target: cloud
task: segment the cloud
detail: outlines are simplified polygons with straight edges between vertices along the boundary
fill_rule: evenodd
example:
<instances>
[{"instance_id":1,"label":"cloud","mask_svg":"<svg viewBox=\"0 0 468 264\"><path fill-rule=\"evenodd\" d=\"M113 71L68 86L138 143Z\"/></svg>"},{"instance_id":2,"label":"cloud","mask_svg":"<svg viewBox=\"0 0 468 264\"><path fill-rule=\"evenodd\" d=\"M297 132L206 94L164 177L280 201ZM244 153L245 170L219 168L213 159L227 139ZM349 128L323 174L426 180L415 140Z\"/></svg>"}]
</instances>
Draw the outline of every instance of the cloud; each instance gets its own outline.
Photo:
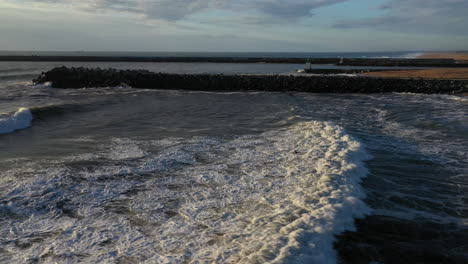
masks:
<instances>
[{"instance_id":1,"label":"cloud","mask_svg":"<svg viewBox=\"0 0 468 264\"><path fill-rule=\"evenodd\" d=\"M92 13L114 13L131 14L135 17L153 20L162 20L170 22L195 19L196 23L206 23L212 20L214 25L272 25L294 23L315 13L320 12L319 8L350 1L353 0L79 0L4 0L22 5L35 4L42 4L51 7L55 5L61 5L69 9L79 10ZM468 4L468 0L386 0L386 3L376 8L369 6L362 6L366 11L362 12L362 17L355 19L344 19L332 22L333 27L339 29L368 28L385 31L404 32L412 32L436 34L468 34ZM372 13L381 15L371 16ZM350 13L350 17L357 15ZM195 16L200 14L204 16Z\"/></svg>"},{"instance_id":2,"label":"cloud","mask_svg":"<svg viewBox=\"0 0 468 264\"><path fill-rule=\"evenodd\" d=\"M333 25L337 28L372 28L391 31L418 32L426 33L449 34L468 34L468 15L468 0L391 0L378 8L378 9L386 14L376 17L338 21Z\"/></svg>"},{"instance_id":3,"label":"cloud","mask_svg":"<svg viewBox=\"0 0 468 264\"><path fill-rule=\"evenodd\" d=\"M327 6L346 1L347 0L288 0L264 0L260 1L251 1L252 7L269 16L289 20L296 20L302 17L310 16L312 10L322 7Z\"/></svg>"},{"instance_id":4,"label":"cloud","mask_svg":"<svg viewBox=\"0 0 468 264\"><path fill-rule=\"evenodd\" d=\"M227 4L227 1L217 0L141 0L99 0L91 2L88 9L122 11L132 12L150 18L169 20L179 20L183 18L207 9L216 8L220 8Z\"/></svg>"},{"instance_id":5,"label":"cloud","mask_svg":"<svg viewBox=\"0 0 468 264\"><path fill-rule=\"evenodd\" d=\"M176 20L183 19L191 15L210 10L217 9L239 12L256 12L272 20L276 19L294 21L304 17L311 16L314 9L347 1L349 0L83 0L79 1L71 0L9 0L12 2L23 2L49 4L61 4L77 8L88 11L115 11L135 13L153 19Z\"/></svg>"}]
</instances>

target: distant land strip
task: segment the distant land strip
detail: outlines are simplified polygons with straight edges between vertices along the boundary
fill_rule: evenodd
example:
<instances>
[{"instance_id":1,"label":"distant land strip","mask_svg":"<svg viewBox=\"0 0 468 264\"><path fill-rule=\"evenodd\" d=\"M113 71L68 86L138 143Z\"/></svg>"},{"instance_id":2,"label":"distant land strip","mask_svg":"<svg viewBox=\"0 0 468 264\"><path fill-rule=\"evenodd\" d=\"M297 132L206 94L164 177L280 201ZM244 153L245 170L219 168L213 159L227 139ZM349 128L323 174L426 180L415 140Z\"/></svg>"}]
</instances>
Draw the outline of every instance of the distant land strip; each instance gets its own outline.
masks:
<instances>
[{"instance_id":1,"label":"distant land strip","mask_svg":"<svg viewBox=\"0 0 468 264\"><path fill-rule=\"evenodd\" d=\"M333 64L347 66L385 66L442 67L468 67L468 63L460 63L456 60L439 58L433 59L417 59L395 58L260 58L238 57L124 57L102 56L33 56L0 56L0 61L28 61L68 62L156 62L164 62L209 63L276 63L303 64L308 61L312 64Z\"/></svg>"},{"instance_id":2,"label":"distant land strip","mask_svg":"<svg viewBox=\"0 0 468 264\"><path fill-rule=\"evenodd\" d=\"M445 58L445 59L449 58L454 59L460 61L467 61L468 63L468 52L432 52L428 53L424 53L417 57L423 59L423 58L428 59L434 59Z\"/></svg>"},{"instance_id":3,"label":"distant land strip","mask_svg":"<svg viewBox=\"0 0 468 264\"><path fill-rule=\"evenodd\" d=\"M462 94L468 92L468 80L407 79L367 77L327 76L317 75L313 76L295 75L221 75L199 74L178 74L156 73L145 70L124 70L89 68L77 68L57 67L41 75L32 82L38 84L49 83L56 88L73 88L112 87L126 85L135 88L167 90L219 91L253 91L286 92L329 93L385 93L400 92L434 94Z\"/></svg>"},{"instance_id":4,"label":"distant land strip","mask_svg":"<svg viewBox=\"0 0 468 264\"><path fill-rule=\"evenodd\" d=\"M437 79L461 79L468 80L468 68L456 68L458 69L450 68L434 68L436 69L410 70L381 70L379 71L373 70L365 72L361 72L360 74L368 76L380 77L389 78L414 78Z\"/></svg>"}]
</instances>

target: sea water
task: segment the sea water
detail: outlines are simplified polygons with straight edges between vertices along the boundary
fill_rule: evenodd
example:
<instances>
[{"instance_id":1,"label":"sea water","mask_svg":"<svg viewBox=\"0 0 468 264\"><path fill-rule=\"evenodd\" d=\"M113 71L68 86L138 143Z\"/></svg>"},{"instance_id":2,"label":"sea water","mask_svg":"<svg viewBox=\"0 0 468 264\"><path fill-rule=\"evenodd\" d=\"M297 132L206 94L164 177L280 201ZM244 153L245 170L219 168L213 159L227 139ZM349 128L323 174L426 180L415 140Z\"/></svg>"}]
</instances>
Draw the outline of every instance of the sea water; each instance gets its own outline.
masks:
<instances>
[{"instance_id":1,"label":"sea water","mask_svg":"<svg viewBox=\"0 0 468 264\"><path fill-rule=\"evenodd\" d=\"M0 248L0 262L9 263L117 263L344 263L360 258L370 261L417 260L463 261L467 259L468 121L467 99L457 96L402 94L358 95L244 92L220 93L134 89L127 87L108 87L68 90L55 89L45 85L32 85L31 78L61 63L17 63L1 62L0 67ZM120 68L146 68L155 71L196 72L251 73L290 73L296 65L269 65L262 69L259 65L134 63L65 63L69 66L94 66Z\"/></svg>"}]
</instances>

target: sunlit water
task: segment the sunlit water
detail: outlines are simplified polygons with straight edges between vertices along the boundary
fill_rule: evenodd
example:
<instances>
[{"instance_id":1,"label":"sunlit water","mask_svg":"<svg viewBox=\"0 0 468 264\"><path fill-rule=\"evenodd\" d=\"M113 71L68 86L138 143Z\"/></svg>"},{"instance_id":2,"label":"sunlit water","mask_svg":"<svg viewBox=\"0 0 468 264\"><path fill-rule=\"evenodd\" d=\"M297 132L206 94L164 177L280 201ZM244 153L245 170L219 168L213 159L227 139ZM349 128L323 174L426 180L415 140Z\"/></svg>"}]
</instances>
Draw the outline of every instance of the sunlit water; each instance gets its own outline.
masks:
<instances>
[{"instance_id":1,"label":"sunlit water","mask_svg":"<svg viewBox=\"0 0 468 264\"><path fill-rule=\"evenodd\" d=\"M404 242L410 248L430 243L448 259L467 260L468 189L468 99L456 96L400 94L356 95L281 93L218 93L140 90L122 87L63 90L31 85L30 80L40 73L61 63L13 63L1 62L0 67L0 155L0 263L62 263L312 263L335 263L347 255L347 247L368 250L373 261L385 260L381 248ZM154 71L193 73L289 73L298 65L82 63L67 63L73 65L125 68L147 68ZM389 222L397 222L411 230L415 225L422 234L416 238L403 230L398 237L383 234ZM354 219L366 217L362 223L371 223L378 228L354 230ZM425 240L424 235L433 233L434 224L442 235ZM347 243L356 235L366 247ZM358 232L335 238L345 230ZM406 254L397 247L394 254ZM384 239L367 240L370 235Z\"/></svg>"}]
</instances>

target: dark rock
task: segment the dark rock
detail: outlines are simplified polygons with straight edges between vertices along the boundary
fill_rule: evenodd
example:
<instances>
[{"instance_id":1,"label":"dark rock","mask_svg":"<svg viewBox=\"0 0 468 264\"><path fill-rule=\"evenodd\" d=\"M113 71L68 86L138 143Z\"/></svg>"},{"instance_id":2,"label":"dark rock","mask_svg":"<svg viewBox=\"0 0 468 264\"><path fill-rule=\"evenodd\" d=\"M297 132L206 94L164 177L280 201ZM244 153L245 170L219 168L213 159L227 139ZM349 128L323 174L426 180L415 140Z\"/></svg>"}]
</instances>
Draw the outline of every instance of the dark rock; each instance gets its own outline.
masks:
<instances>
[{"instance_id":1,"label":"dark rock","mask_svg":"<svg viewBox=\"0 0 468 264\"><path fill-rule=\"evenodd\" d=\"M134 88L191 90L200 91L260 91L283 92L287 91L317 93L380 93L403 92L435 94L433 93L451 94L468 92L468 80L443 80L409 79L363 77L329 76L255 75L244 75L176 74L155 73L145 70L128 70L76 68L58 67L42 74L32 82L36 83L51 82L54 88L76 88L117 86L124 84Z\"/></svg>"}]
</instances>

